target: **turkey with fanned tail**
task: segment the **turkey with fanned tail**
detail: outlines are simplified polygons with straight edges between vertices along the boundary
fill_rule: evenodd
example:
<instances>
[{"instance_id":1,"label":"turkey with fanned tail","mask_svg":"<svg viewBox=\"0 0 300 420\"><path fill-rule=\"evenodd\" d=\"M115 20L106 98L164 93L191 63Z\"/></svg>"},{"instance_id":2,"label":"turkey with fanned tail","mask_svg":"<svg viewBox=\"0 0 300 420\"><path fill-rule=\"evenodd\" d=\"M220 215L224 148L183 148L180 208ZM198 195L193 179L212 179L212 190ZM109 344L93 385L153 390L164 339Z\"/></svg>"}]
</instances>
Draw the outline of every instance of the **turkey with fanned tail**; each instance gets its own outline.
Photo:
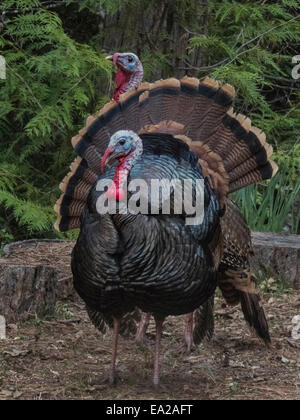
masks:
<instances>
[{"instance_id":1,"label":"turkey with fanned tail","mask_svg":"<svg viewBox=\"0 0 300 420\"><path fill-rule=\"evenodd\" d=\"M142 68L137 56L129 54L109 56L118 66L118 71L127 73L120 76L114 99L96 115L88 118L86 127L71 141L79 157L71 165L71 171L60 185L63 194L54 208L59 215L55 228L62 231L80 227L80 233L72 255L72 267L75 288L86 304L90 318L101 331L105 332L107 326L114 328L114 341L110 381L114 382L118 334L135 334L141 311L153 314L157 327L153 381L156 386L159 381L159 355L163 321L169 315L189 314L185 333L187 344L198 343L206 336L211 337L213 329L213 297L218 284L227 302L234 304L240 302L247 322L267 344L270 340L266 319L250 272L248 259L251 249L249 229L239 211L229 198L229 193L256 182L272 177L277 171L276 164L269 159L273 150L266 142L264 133L252 126L249 118L234 114L231 106L235 90L229 85L220 85L217 81L207 78L202 82L195 78L171 79L151 83L141 83ZM197 224L188 224L184 206L180 214L174 210L175 188L171 197L170 214L165 214L163 197L159 195L156 211L151 213L151 180L170 181L189 179L194 186L198 181L203 181L203 220ZM124 211L122 205L126 200L127 185L143 179L149 193L146 214ZM99 212L99 202L117 200L115 214ZM106 191L98 186L106 179L115 181ZM148 320L144 318L138 335L143 336ZM128 190L127 199L133 199L135 192ZM191 201L198 199L194 188ZM125 84L131 89L122 95ZM132 71L134 62L139 76ZM193 311L195 311L195 327L193 328ZM130 78L135 82L130 86Z\"/></svg>"}]
</instances>

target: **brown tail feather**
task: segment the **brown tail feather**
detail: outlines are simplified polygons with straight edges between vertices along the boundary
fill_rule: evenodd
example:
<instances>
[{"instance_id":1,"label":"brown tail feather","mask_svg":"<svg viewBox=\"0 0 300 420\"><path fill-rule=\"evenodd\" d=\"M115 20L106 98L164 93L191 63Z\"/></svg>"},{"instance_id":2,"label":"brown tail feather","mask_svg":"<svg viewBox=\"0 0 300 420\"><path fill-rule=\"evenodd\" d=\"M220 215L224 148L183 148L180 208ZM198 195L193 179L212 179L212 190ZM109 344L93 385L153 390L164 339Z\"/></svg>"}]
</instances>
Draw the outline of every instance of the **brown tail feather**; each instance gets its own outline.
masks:
<instances>
[{"instance_id":1,"label":"brown tail feather","mask_svg":"<svg viewBox=\"0 0 300 420\"><path fill-rule=\"evenodd\" d=\"M272 161L268 161L265 165L257 167L257 168L247 173L246 174L230 184L230 192L233 192L250 185L259 182L263 180L269 179L276 175L278 170L278 166Z\"/></svg>"},{"instance_id":2,"label":"brown tail feather","mask_svg":"<svg viewBox=\"0 0 300 420\"><path fill-rule=\"evenodd\" d=\"M88 166L88 162L78 156L70 165L71 172L64 178L60 185L60 189L63 193L55 204L54 209L59 217L55 225L55 228L60 231L64 231L81 227L80 226L80 216L85 206L87 197L92 186L97 178L97 174ZM99 170L98 165L97 168Z\"/></svg>"},{"instance_id":3,"label":"brown tail feather","mask_svg":"<svg viewBox=\"0 0 300 420\"><path fill-rule=\"evenodd\" d=\"M239 165L235 167L232 171L229 172L229 176L230 182L232 182L238 179L243 175L244 175L258 167L261 167L267 164L268 160L272 154L273 149L270 145L266 145L266 147L262 147L259 151L259 152L252 156L248 159Z\"/></svg>"},{"instance_id":4,"label":"brown tail feather","mask_svg":"<svg viewBox=\"0 0 300 420\"><path fill-rule=\"evenodd\" d=\"M64 232L75 229L80 228L80 219L79 217L61 216L59 215L56 221L54 226L57 231Z\"/></svg>"},{"instance_id":5,"label":"brown tail feather","mask_svg":"<svg viewBox=\"0 0 300 420\"><path fill-rule=\"evenodd\" d=\"M137 133L140 134L153 133L155 132L160 133L171 134L177 138L179 138L186 142L187 137L182 135L183 131L184 131L184 127L182 124L169 120L164 120L158 124L154 125L146 125ZM189 140L191 144L191 140L189 139Z\"/></svg>"},{"instance_id":6,"label":"brown tail feather","mask_svg":"<svg viewBox=\"0 0 300 420\"><path fill-rule=\"evenodd\" d=\"M156 124L164 120L174 119L174 115L178 112L178 97L180 93L180 82L176 79L170 79L164 80L152 84L149 97L148 104L148 111L154 124Z\"/></svg>"},{"instance_id":7,"label":"brown tail feather","mask_svg":"<svg viewBox=\"0 0 300 420\"><path fill-rule=\"evenodd\" d=\"M127 127L127 129L137 132L141 128L140 107L139 99L145 88L141 87L137 90L135 89L121 95L119 105L118 103L119 108L122 118L120 118L120 122L123 120L122 128ZM145 87L149 87L148 83ZM111 134L114 134L114 130Z\"/></svg>"},{"instance_id":8,"label":"brown tail feather","mask_svg":"<svg viewBox=\"0 0 300 420\"><path fill-rule=\"evenodd\" d=\"M85 205L85 201L74 200L72 196L72 202L69 205L65 204L67 198L65 194L64 193L56 203L53 209L57 212L56 213L62 216L67 216L71 213L73 217L80 217L81 214Z\"/></svg>"},{"instance_id":9,"label":"brown tail feather","mask_svg":"<svg viewBox=\"0 0 300 420\"><path fill-rule=\"evenodd\" d=\"M110 133L113 133L121 129L125 126L125 120L124 120L122 112L120 112L119 106L117 102L113 101L111 101L111 102L104 106L96 115L97 123L101 126L105 126Z\"/></svg>"},{"instance_id":10,"label":"brown tail feather","mask_svg":"<svg viewBox=\"0 0 300 420\"><path fill-rule=\"evenodd\" d=\"M240 292L240 297L242 310L246 321L250 328L250 330L257 334L258 337L263 340L266 345L269 345L271 342L268 325L265 315L264 311L261 305L261 300L259 295L250 293Z\"/></svg>"},{"instance_id":11,"label":"brown tail feather","mask_svg":"<svg viewBox=\"0 0 300 420\"><path fill-rule=\"evenodd\" d=\"M198 105L199 112L196 112L193 116L193 120L192 124L194 133L189 130L190 135L193 139L202 141L205 143L209 143L209 139L215 132L222 121L226 112L230 107L235 94L234 89L229 85L220 86L219 82L206 78L199 86L199 93L202 95L201 106ZM210 89L211 94L208 93Z\"/></svg>"},{"instance_id":12,"label":"brown tail feather","mask_svg":"<svg viewBox=\"0 0 300 420\"><path fill-rule=\"evenodd\" d=\"M177 100L177 108L174 113L172 119L184 125L185 127L185 134L190 137L190 132L192 129L193 114L196 112L197 102L200 99L198 95L200 81L198 79L185 77L180 82L180 94Z\"/></svg>"},{"instance_id":13,"label":"brown tail feather","mask_svg":"<svg viewBox=\"0 0 300 420\"><path fill-rule=\"evenodd\" d=\"M148 109L149 105L149 91L147 91L140 95L139 100L139 106L140 122L142 127L146 127L147 126L155 124L151 118L151 117L150 113Z\"/></svg>"}]
</instances>

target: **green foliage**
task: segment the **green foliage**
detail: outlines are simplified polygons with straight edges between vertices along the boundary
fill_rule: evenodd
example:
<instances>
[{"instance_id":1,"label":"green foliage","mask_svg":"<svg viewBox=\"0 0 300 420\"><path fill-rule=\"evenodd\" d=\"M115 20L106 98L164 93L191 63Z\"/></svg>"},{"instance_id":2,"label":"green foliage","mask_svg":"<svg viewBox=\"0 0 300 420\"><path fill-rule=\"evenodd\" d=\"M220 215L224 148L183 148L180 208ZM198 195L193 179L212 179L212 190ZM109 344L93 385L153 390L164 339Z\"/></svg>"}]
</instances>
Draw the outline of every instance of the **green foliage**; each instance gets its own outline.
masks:
<instances>
[{"instance_id":1,"label":"green foliage","mask_svg":"<svg viewBox=\"0 0 300 420\"><path fill-rule=\"evenodd\" d=\"M253 275L259 288L265 293L271 294L275 297L279 297L284 294L288 294L293 292L293 286L292 282L281 273L276 273L272 267L266 264Z\"/></svg>"},{"instance_id":2,"label":"green foliage","mask_svg":"<svg viewBox=\"0 0 300 420\"><path fill-rule=\"evenodd\" d=\"M123 9L129 5L137 3L133 0L83 0L80 2L79 9L80 11L86 8L94 12L100 11L103 7L108 13L113 14ZM69 5L75 2L72 0L66 0L66 4Z\"/></svg>"},{"instance_id":3,"label":"green foliage","mask_svg":"<svg viewBox=\"0 0 300 420\"><path fill-rule=\"evenodd\" d=\"M19 13L11 16L5 22L5 30L0 36L0 54L5 56L7 68L7 79L0 82L1 95L0 110L0 205L3 217L15 236L22 237L39 233L48 234L53 231L52 225L55 218L53 204L59 194L57 186L73 156L70 139L84 124L85 118L96 110L95 105L101 101L102 94L99 90L99 84L107 85L110 78L111 67L102 52L81 44L70 38L64 31L61 20L56 13L41 8L39 1L3 1L0 6L1 11L12 7L19 9ZM28 8L39 7L29 12Z\"/></svg>"},{"instance_id":4,"label":"green foliage","mask_svg":"<svg viewBox=\"0 0 300 420\"><path fill-rule=\"evenodd\" d=\"M71 310L70 309L68 304L61 301L58 301L56 304L55 308L55 312L54 314L56 319L58 319L63 320L61 319L67 320L72 319L74 316Z\"/></svg>"},{"instance_id":5,"label":"green foliage","mask_svg":"<svg viewBox=\"0 0 300 420\"><path fill-rule=\"evenodd\" d=\"M280 171L272 180L260 185L253 185L239 191L234 194L234 199L244 214L248 222L251 229L259 231L277 232L288 231L295 233L299 233L300 229L300 217L298 209L299 203L297 199L299 200L300 186L299 182L292 182L289 176L290 170L293 170L291 165L284 163Z\"/></svg>"},{"instance_id":6,"label":"green foliage","mask_svg":"<svg viewBox=\"0 0 300 420\"><path fill-rule=\"evenodd\" d=\"M0 203L8 209L13 209L13 214L20 227L21 226L26 226L31 232L36 230L41 231L46 230L49 226L52 219L52 215L49 209L38 204L28 201L22 200L13 194L6 192L8 191L0 190Z\"/></svg>"},{"instance_id":7,"label":"green foliage","mask_svg":"<svg viewBox=\"0 0 300 420\"><path fill-rule=\"evenodd\" d=\"M6 228L4 228L0 230L0 256L2 256L2 250L5 244L9 242L12 242L14 238L13 235L7 232Z\"/></svg>"},{"instance_id":8,"label":"green foliage","mask_svg":"<svg viewBox=\"0 0 300 420\"><path fill-rule=\"evenodd\" d=\"M101 108L110 98L112 89L111 66L104 58L107 52L132 50L140 56L145 68L145 80L152 81L157 79L187 74L201 78L207 75L236 86L237 95L235 109L250 116L254 124L263 129L275 150L275 158L281 169L275 180L263 185L252 187L236 195L253 229L280 230L287 227L295 232L299 229L299 201L295 192L299 186L300 151L298 141L300 134L300 97L299 82L292 79L292 57L300 53L300 3L295 0L253 2L248 0L234 1L198 0L66 0L58 2L31 0L1 0L0 15L4 11L4 26L0 23L0 54L5 57L7 64L7 80L0 80L0 221L5 231L0 240L24 239L30 236L65 237L76 238L76 232L61 236L54 232L52 225L55 218L53 205L59 195L58 185L74 156L69 140L84 126L85 118ZM283 167L288 157L288 168Z\"/></svg>"}]
</instances>

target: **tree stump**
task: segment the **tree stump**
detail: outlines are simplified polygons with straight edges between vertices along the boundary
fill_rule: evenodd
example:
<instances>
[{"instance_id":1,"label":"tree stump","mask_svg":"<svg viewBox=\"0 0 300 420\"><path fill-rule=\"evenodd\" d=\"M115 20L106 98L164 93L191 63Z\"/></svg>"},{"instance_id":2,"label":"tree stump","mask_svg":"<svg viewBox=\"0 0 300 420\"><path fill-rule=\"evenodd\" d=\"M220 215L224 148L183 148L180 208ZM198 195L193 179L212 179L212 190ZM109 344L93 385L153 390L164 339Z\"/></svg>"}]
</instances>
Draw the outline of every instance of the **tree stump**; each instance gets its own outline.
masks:
<instances>
[{"instance_id":1,"label":"tree stump","mask_svg":"<svg viewBox=\"0 0 300 420\"><path fill-rule=\"evenodd\" d=\"M254 272L259 270L266 271L271 271L276 276L278 276L289 285L299 290L300 288L300 235L282 235L275 233L253 232L252 235L254 255L251 259L251 267Z\"/></svg>"},{"instance_id":2,"label":"tree stump","mask_svg":"<svg viewBox=\"0 0 300 420\"><path fill-rule=\"evenodd\" d=\"M0 293L1 297L0 306L0 313L5 315L5 318L10 322L18 320L26 320L30 314L32 315L46 311L53 312L55 307L56 299L55 288L58 278L58 273L54 268L45 266L15 265L15 264L0 263Z\"/></svg>"},{"instance_id":3,"label":"tree stump","mask_svg":"<svg viewBox=\"0 0 300 420\"><path fill-rule=\"evenodd\" d=\"M61 300L73 296L72 277L70 266L70 256L74 243L65 241L44 241L32 240L7 245L4 249L4 258L0 258L0 315L4 316L7 322L23 321L36 314L50 314L54 311L57 300Z\"/></svg>"}]
</instances>

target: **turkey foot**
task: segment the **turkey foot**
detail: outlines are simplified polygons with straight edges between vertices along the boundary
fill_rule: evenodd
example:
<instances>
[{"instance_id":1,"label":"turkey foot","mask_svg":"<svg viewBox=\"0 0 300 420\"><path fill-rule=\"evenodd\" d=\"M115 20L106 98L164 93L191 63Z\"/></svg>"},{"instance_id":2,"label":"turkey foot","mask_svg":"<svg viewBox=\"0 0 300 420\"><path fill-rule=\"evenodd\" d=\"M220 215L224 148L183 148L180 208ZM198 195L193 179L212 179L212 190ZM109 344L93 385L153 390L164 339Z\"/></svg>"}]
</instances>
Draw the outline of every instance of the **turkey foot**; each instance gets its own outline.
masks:
<instances>
[{"instance_id":1,"label":"turkey foot","mask_svg":"<svg viewBox=\"0 0 300 420\"><path fill-rule=\"evenodd\" d=\"M155 348L154 367L153 384L155 388L158 388L159 384L159 364L160 354L161 342L163 326L164 318L156 317L155 316L156 328L156 335Z\"/></svg>"},{"instance_id":2,"label":"turkey foot","mask_svg":"<svg viewBox=\"0 0 300 420\"><path fill-rule=\"evenodd\" d=\"M195 348L193 337L194 316L193 313L190 313L186 315L185 322L185 326L184 335L182 339L182 342L177 346L176 347L176 352L178 353L187 355L191 353Z\"/></svg>"},{"instance_id":3,"label":"turkey foot","mask_svg":"<svg viewBox=\"0 0 300 420\"><path fill-rule=\"evenodd\" d=\"M115 371L113 376L112 377L111 372L101 377L89 381L89 385L93 386L102 385L108 385L112 387L116 385L120 378L119 377L118 373Z\"/></svg>"},{"instance_id":4,"label":"turkey foot","mask_svg":"<svg viewBox=\"0 0 300 420\"><path fill-rule=\"evenodd\" d=\"M181 343L177 345L174 349L174 350L176 354L185 355L189 355L194 351L196 347L193 341L192 340L191 345L187 343L185 337L183 337Z\"/></svg>"},{"instance_id":5,"label":"turkey foot","mask_svg":"<svg viewBox=\"0 0 300 420\"><path fill-rule=\"evenodd\" d=\"M149 325L151 314L149 313L143 313L142 316L142 318L139 324L137 332L135 338L135 342L138 343L143 343L145 339L145 335L148 327Z\"/></svg>"}]
</instances>

